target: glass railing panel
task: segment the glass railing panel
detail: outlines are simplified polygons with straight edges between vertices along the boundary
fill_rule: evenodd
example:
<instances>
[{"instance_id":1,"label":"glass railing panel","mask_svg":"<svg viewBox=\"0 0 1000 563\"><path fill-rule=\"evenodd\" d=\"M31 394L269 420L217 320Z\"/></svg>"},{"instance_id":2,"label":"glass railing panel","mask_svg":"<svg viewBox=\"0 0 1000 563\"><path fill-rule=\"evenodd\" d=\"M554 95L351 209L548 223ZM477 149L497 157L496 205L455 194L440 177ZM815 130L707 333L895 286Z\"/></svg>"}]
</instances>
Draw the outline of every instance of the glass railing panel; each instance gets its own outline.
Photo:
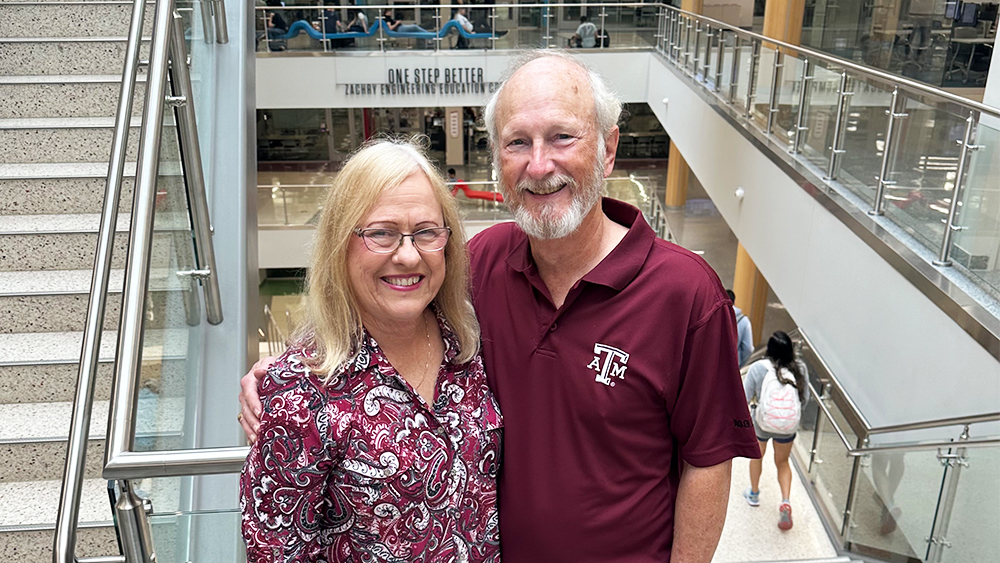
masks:
<instances>
[{"instance_id":1,"label":"glass railing panel","mask_svg":"<svg viewBox=\"0 0 1000 563\"><path fill-rule=\"evenodd\" d=\"M976 131L974 144L980 147L973 151L967 163L968 169L959 198L959 211L955 220L960 229L955 231L950 253L951 260L985 287L992 288L994 295L1000 298L1000 120L984 116Z\"/></svg>"},{"instance_id":2,"label":"glass railing panel","mask_svg":"<svg viewBox=\"0 0 1000 563\"><path fill-rule=\"evenodd\" d=\"M719 37L723 32L717 29L713 29L711 37L707 46L707 76L704 78L714 86L718 72L718 53L720 48L719 43Z\"/></svg>"},{"instance_id":3,"label":"glass railing panel","mask_svg":"<svg viewBox=\"0 0 1000 563\"><path fill-rule=\"evenodd\" d=\"M297 226L316 225L322 207L322 203L329 185L275 185L273 186L258 186L258 225L262 227Z\"/></svg>"},{"instance_id":4,"label":"glass railing panel","mask_svg":"<svg viewBox=\"0 0 1000 563\"><path fill-rule=\"evenodd\" d=\"M841 78L840 73L820 65L814 65L813 80L807 84L807 105L808 111L805 121L807 129L804 134L803 141L800 145L803 157L823 170L827 170L832 152L835 126L839 101L839 94Z\"/></svg>"},{"instance_id":5,"label":"glass railing panel","mask_svg":"<svg viewBox=\"0 0 1000 563\"><path fill-rule=\"evenodd\" d=\"M847 456L848 449L838 435L831 422L825 415L821 417L816 430L820 435L816 442L816 452L814 460L813 482L817 492L817 499L824 507L838 530L842 528L844 513L847 506L849 490L854 462L854 458ZM826 398L824 402L833 415L833 423L843 431L852 447L857 444L857 437L851 430L846 418L834 401Z\"/></svg>"},{"instance_id":6,"label":"glass railing panel","mask_svg":"<svg viewBox=\"0 0 1000 563\"><path fill-rule=\"evenodd\" d=\"M751 117L761 128L765 127L768 116L772 81L775 71L775 62L777 58L777 50L768 46L770 44L763 44L760 48L760 55L758 61L757 70L755 75Z\"/></svg>"},{"instance_id":7,"label":"glass railing panel","mask_svg":"<svg viewBox=\"0 0 1000 563\"><path fill-rule=\"evenodd\" d=\"M915 559L923 559L927 551L926 539L931 533L944 470L935 450L875 453L863 457L851 518L851 524L847 539L856 546L857 551L874 553L885 552ZM888 436L875 436L882 441L873 441L873 446L883 443L897 443Z\"/></svg>"},{"instance_id":8,"label":"glass railing panel","mask_svg":"<svg viewBox=\"0 0 1000 563\"><path fill-rule=\"evenodd\" d=\"M197 280L189 272L197 269L184 182L182 175L174 112L167 106L161 131L159 174L156 187L156 211L154 217L149 270L149 287L145 299L145 311L142 332L142 355L134 451L147 451L175 449L193 446L191 428L195 421L191 413L196 401L185 399L195 396L199 384L200 346L204 312Z\"/></svg>"},{"instance_id":9,"label":"glass railing panel","mask_svg":"<svg viewBox=\"0 0 1000 563\"><path fill-rule=\"evenodd\" d=\"M898 133L895 142L898 146L894 152L893 174L888 177L894 184L886 187L884 208L886 215L931 249L939 249L944 235L944 227L955 185L961 146L955 141L963 137L966 116L955 114L950 104L928 103L908 99L903 111L907 115L897 120Z\"/></svg>"},{"instance_id":10,"label":"glass railing panel","mask_svg":"<svg viewBox=\"0 0 1000 563\"><path fill-rule=\"evenodd\" d=\"M802 83L802 71L804 64L803 60L786 54L783 58L782 67L779 72L778 90L776 102L777 112L773 116L772 135L786 143L789 148L794 141L800 100L799 94Z\"/></svg>"},{"instance_id":11,"label":"glass railing panel","mask_svg":"<svg viewBox=\"0 0 1000 563\"><path fill-rule=\"evenodd\" d=\"M727 100L732 82L732 69L734 62L738 65L738 61L735 60L739 53L735 46L738 41L738 37L732 33L728 33L724 36L723 51L723 59L719 93Z\"/></svg>"},{"instance_id":12,"label":"glass railing panel","mask_svg":"<svg viewBox=\"0 0 1000 563\"><path fill-rule=\"evenodd\" d=\"M753 48L750 40L739 40L739 54L737 76L736 98L733 101L733 107L745 112L748 87L750 80L750 70Z\"/></svg>"},{"instance_id":13,"label":"glass railing panel","mask_svg":"<svg viewBox=\"0 0 1000 563\"><path fill-rule=\"evenodd\" d=\"M957 488L946 537L950 545L943 550L941 561L945 563L983 563L1000 561L1000 483L997 478L1000 473L1000 447L967 449L965 455L967 466L960 466Z\"/></svg>"},{"instance_id":14,"label":"glass railing panel","mask_svg":"<svg viewBox=\"0 0 1000 563\"><path fill-rule=\"evenodd\" d=\"M887 112L891 104L891 90L877 83L871 83L862 79L852 78L847 89L853 93L849 100L842 125L844 153L841 158L837 179L869 205L873 203L885 147L885 135L888 117ZM897 141L891 150L890 158L899 153L899 136L895 134ZM895 170L890 159L890 170Z\"/></svg>"}]
</instances>

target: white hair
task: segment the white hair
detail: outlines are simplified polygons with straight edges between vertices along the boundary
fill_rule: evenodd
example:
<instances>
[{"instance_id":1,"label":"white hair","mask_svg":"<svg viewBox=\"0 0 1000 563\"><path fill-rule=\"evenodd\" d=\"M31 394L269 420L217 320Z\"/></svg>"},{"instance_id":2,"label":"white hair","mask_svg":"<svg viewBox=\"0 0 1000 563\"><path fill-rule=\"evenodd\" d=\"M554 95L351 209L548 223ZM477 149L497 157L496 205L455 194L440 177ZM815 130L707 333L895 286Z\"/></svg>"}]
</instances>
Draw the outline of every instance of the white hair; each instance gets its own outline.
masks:
<instances>
[{"instance_id":1,"label":"white hair","mask_svg":"<svg viewBox=\"0 0 1000 563\"><path fill-rule=\"evenodd\" d=\"M571 63L585 72L593 97L595 107L599 154L603 155L607 136L617 124L622 111L622 101L601 76L567 51L560 49L533 49L521 53L511 61L501 80L501 85L488 100L484 110L484 124L487 130L491 146L494 167L499 169L499 134L496 122L496 111L499 99L510 78L525 65L535 60L550 57L562 59Z\"/></svg>"}]
</instances>

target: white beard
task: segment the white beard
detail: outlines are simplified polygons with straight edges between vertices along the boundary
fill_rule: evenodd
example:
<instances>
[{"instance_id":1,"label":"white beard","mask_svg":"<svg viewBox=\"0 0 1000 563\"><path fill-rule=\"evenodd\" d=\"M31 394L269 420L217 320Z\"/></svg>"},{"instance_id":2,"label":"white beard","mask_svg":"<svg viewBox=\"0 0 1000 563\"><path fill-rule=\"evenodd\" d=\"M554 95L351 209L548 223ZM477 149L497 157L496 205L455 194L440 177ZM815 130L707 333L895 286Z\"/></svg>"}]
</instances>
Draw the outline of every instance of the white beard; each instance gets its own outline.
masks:
<instances>
[{"instance_id":1,"label":"white beard","mask_svg":"<svg viewBox=\"0 0 1000 563\"><path fill-rule=\"evenodd\" d=\"M587 215L600 200L604 183L603 164L599 159L590 176L585 179L587 185L580 187L572 177L559 174L539 181L525 180L518 184L514 190L518 194L530 189L534 191L547 186L567 184L564 189L572 189L574 193L570 206L559 215L555 207L547 204L542 204L534 215L520 203L510 202L509 207L517 224L529 237L544 240L563 238L575 232L580 226Z\"/></svg>"}]
</instances>

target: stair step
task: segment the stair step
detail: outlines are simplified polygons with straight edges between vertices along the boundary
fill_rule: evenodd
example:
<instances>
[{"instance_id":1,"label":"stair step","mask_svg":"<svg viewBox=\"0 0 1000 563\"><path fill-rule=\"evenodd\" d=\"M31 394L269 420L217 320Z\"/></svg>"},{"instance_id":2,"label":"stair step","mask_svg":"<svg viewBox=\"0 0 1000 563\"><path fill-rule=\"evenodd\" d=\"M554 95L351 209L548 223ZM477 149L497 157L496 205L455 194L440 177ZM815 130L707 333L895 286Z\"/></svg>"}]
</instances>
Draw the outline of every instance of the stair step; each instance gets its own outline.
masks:
<instances>
[{"instance_id":1,"label":"stair step","mask_svg":"<svg viewBox=\"0 0 1000 563\"><path fill-rule=\"evenodd\" d=\"M0 272L0 333L64 332L84 330L92 275L90 270L55 270L50 271ZM185 288L189 291L198 289L190 282L177 277L172 271L153 268L150 272L149 313L146 324L151 328L179 327L187 322L177 312L184 310ZM116 330L119 324L123 270L112 270L109 282L104 325L104 330Z\"/></svg>"},{"instance_id":2,"label":"stair step","mask_svg":"<svg viewBox=\"0 0 1000 563\"><path fill-rule=\"evenodd\" d=\"M74 214L70 215L20 215L0 216L0 271L59 270L78 270L93 267L100 217L96 214ZM182 264L176 269L189 269L195 264L187 217L182 213L161 212L156 215L152 244L151 265L162 268L170 264ZM112 268L124 268L128 243L128 215L120 215L113 250Z\"/></svg>"},{"instance_id":3,"label":"stair step","mask_svg":"<svg viewBox=\"0 0 1000 563\"><path fill-rule=\"evenodd\" d=\"M25 366L44 364L77 364L79 361L83 332L50 332L37 333L0 334L0 367ZM144 361L158 361L164 359L176 359L186 357L188 329L167 328L167 329L146 330L144 334ZM117 333L105 330L102 334L99 361L112 361L117 341Z\"/></svg>"},{"instance_id":4,"label":"stair step","mask_svg":"<svg viewBox=\"0 0 1000 563\"><path fill-rule=\"evenodd\" d=\"M121 74L125 58L127 38L122 36L114 37L72 38L0 38L0 75L82 75ZM149 59L148 37L140 49L140 59Z\"/></svg>"},{"instance_id":5,"label":"stair step","mask_svg":"<svg viewBox=\"0 0 1000 563\"><path fill-rule=\"evenodd\" d=\"M58 163L79 162L88 163L109 160L114 128L114 117L77 117L73 118L14 118L0 119L0 145L6 148L0 154L0 162L11 163ZM176 160L178 153L176 134L173 126L165 126L161 151L166 160ZM129 160L136 160L139 141L138 129L142 121L133 115L126 154Z\"/></svg>"},{"instance_id":6,"label":"stair step","mask_svg":"<svg viewBox=\"0 0 1000 563\"><path fill-rule=\"evenodd\" d=\"M114 1L96 2L92 1L82 3L58 2L8 2L3 4L4 18L0 18L0 36L12 36L29 34L39 37L82 37L127 35L132 14L133 2ZM153 10L145 9L143 33L148 36L152 32Z\"/></svg>"},{"instance_id":7,"label":"stair step","mask_svg":"<svg viewBox=\"0 0 1000 563\"><path fill-rule=\"evenodd\" d=\"M0 560L22 563L53 563L52 549L54 537L54 524L42 527L34 526L0 528ZM105 556L119 553L115 530L110 521L100 524L78 526L76 534L76 557L90 557ZM31 484L20 484L27 487ZM107 499L106 491L103 498Z\"/></svg>"},{"instance_id":8,"label":"stair step","mask_svg":"<svg viewBox=\"0 0 1000 563\"><path fill-rule=\"evenodd\" d=\"M0 482L20 482L59 479L64 469L68 434L72 410L72 402L0 404L0 454L6 462L0 467ZM162 397L143 388L140 392L136 433L137 448L143 450L163 450L180 448L182 441L181 431L184 419L184 397ZM99 479L104 457L104 441L108 423L109 400L94 401L90 428L85 476Z\"/></svg>"},{"instance_id":9,"label":"stair step","mask_svg":"<svg viewBox=\"0 0 1000 563\"><path fill-rule=\"evenodd\" d=\"M0 108L0 118L61 117L114 117L117 111L121 84L121 75L59 75L53 76L35 75L29 76L0 77L0 96L5 102ZM145 89L145 75L140 75L137 80L132 110L134 116L141 115Z\"/></svg>"}]
</instances>

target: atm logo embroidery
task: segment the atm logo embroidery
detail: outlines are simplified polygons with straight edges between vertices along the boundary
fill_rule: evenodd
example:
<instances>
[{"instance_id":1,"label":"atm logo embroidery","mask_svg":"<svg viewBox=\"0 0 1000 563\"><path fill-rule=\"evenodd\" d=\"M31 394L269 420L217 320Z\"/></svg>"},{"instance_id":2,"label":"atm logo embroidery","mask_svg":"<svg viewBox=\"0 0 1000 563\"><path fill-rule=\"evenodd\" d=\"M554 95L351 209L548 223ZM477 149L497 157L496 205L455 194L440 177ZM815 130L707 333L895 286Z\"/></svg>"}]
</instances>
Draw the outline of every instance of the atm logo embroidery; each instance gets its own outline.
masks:
<instances>
[{"instance_id":1,"label":"atm logo embroidery","mask_svg":"<svg viewBox=\"0 0 1000 563\"><path fill-rule=\"evenodd\" d=\"M605 344L595 343L594 350L595 355L593 359L587 367L596 371L597 375L595 381L610 386L616 385L613 378L624 379L627 363L629 358L629 354L617 348Z\"/></svg>"}]
</instances>

